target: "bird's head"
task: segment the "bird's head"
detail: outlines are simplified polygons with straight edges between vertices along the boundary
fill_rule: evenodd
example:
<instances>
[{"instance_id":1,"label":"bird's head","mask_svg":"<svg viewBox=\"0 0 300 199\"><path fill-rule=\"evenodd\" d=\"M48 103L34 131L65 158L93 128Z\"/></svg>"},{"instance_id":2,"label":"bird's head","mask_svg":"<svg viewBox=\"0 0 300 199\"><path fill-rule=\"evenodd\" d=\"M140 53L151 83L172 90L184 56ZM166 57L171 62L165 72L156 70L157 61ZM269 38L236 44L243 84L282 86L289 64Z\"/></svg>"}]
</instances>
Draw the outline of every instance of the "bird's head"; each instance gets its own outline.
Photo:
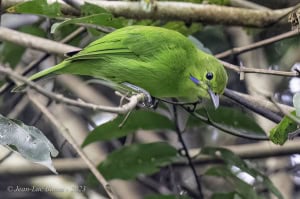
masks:
<instances>
[{"instance_id":1,"label":"bird's head","mask_svg":"<svg viewBox=\"0 0 300 199\"><path fill-rule=\"evenodd\" d=\"M197 87L198 97L201 97L210 98L215 108L218 108L219 104L219 96L223 93L225 88L227 84L228 78L227 74L222 64L214 57L201 51L199 51L200 56L199 57L199 62L196 70L195 72L190 74L190 79Z\"/></svg>"}]
</instances>

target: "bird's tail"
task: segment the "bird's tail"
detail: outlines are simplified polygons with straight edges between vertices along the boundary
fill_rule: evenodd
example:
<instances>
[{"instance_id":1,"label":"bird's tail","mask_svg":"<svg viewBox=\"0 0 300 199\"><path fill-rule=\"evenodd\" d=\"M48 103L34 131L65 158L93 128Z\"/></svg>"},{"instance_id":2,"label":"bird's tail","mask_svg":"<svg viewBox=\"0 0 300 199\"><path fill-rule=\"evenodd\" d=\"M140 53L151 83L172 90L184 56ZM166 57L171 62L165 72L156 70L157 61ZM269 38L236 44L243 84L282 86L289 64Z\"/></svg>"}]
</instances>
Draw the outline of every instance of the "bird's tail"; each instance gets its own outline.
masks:
<instances>
[{"instance_id":1,"label":"bird's tail","mask_svg":"<svg viewBox=\"0 0 300 199\"><path fill-rule=\"evenodd\" d=\"M41 71L35 74L34 74L27 79L31 81L36 81L45 77L47 77L54 74L58 74L56 72L65 67L68 62L66 61L64 61L54 66ZM24 90L27 86L26 84L22 84L13 88L11 92L20 92L24 91Z\"/></svg>"}]
</instances>

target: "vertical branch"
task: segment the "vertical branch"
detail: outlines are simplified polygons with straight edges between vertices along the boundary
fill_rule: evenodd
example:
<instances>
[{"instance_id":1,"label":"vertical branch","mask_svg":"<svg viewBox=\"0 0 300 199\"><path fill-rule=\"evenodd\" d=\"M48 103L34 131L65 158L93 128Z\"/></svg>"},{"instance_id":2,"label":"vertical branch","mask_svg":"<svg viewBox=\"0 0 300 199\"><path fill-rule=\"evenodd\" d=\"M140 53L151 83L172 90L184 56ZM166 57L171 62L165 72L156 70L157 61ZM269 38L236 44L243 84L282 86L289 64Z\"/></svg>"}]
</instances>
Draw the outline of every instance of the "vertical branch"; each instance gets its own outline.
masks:
<instances>
[{"instance_id":1,"label":"vertical branch","mask_svg":"<svg viewBox=\"0 0 300 199\"><path fill-rule=\"evenodd\" d=\"M182 145L183 149L188 160L188 163L192 171L195 178L195 179L197 186L199 194L199 197L197 198L201 199L204 198L203 195L200 181L197 174L195 167L192 161L192 158L190 157L188 149L186 145L182 136L182 133L179 127L178 122L178 114L176 105L173 105L174 119L175 125L175 129L178 136L179 140Z\"/></svg>"},{"instance_id":2,"label":"vertical branch","mask_svg":"<svg viewBox=\"0 0 300 199\"><path fill-rule=\"evenodd\" d=\"M54 115L43 105L39 102L39 100L35 98L30 94L28 96L29 98L32 102L51 122L58 130L62 135L71 145L88 166L91 171L95 176L104 189L109 198L112 199L116 198L113 193L109 184L99 171L97 169L95 165L83 151L72 136L68 129L66 129L62 123L56 119Z\"/></svg>"}]
</instances>

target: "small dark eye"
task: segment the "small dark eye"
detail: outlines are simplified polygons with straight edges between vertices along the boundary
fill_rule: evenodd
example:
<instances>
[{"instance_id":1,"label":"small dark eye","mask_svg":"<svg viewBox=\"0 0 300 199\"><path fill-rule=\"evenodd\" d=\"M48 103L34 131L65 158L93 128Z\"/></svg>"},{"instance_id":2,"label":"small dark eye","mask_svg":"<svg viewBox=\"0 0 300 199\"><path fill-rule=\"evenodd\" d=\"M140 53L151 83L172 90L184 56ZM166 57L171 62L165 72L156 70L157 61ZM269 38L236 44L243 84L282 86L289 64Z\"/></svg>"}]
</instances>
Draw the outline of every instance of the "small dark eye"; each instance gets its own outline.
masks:
<instances>
[{"instance_id":1,"label":"small dark eye","mask_svg":"<svg viewBox=\"0 0 300 199\"><path fill-rule=\"evenodd\" d=\"M209 80L213 79L213 73L211 72L207 72L206 74L206 78Z\"/></svg>"}]
</instances>

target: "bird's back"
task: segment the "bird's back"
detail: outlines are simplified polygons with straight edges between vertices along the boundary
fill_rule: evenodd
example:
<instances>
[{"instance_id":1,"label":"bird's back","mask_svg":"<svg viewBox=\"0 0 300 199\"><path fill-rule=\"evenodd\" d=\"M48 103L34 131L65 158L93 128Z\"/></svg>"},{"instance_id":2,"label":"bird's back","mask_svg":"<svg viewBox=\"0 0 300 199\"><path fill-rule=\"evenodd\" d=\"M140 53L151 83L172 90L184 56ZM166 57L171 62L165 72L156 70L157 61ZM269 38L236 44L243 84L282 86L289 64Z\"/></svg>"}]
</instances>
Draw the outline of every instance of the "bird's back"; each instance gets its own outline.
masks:
<instances>
[{"instance_id":1,"label":"bird's back","mask_svg":"<svg viewBox=\"0 0 300 199\"><path fill-rule=\"evenodd\" d=\"M76 54L55 66L32 76L31 80L37 79L50 74L62 74L67 73L81 75L86 75L108 80L117 83L127 82L140 87L146 90L156 97L175 97L179 95L184 95L185 90L180 90L179 88L183 81L188 81L189 77L187 76L186 69L193 66L197 56L197 51L194 45L183 35L175 31L157 27L141 26L131 26L119 29L93 42Z\"/></svg>"}]
</instances>

